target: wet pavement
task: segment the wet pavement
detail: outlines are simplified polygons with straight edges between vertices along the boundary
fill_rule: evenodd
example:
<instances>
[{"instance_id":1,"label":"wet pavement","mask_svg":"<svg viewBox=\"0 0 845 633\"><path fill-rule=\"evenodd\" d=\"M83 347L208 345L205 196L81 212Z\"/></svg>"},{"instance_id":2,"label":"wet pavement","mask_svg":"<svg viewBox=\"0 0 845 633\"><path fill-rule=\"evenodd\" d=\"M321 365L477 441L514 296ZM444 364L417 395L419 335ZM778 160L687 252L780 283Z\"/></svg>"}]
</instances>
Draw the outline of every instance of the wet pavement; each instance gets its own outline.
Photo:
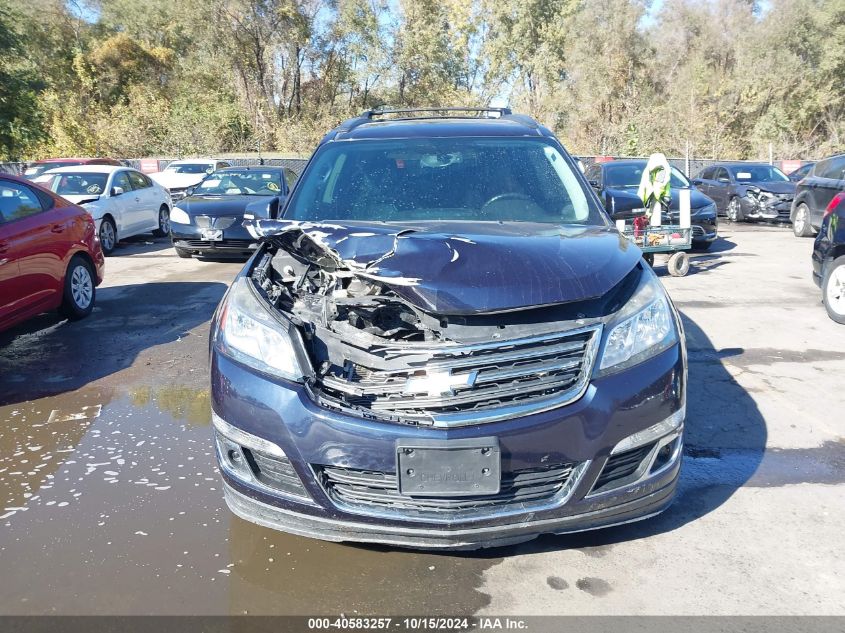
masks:
<instances>
[{"instance_id":1,"label":"wet pavement","mask_svg":"<svg viewBox=\"0 0 845 633\"><path fill-rule=\"evenodd\" d=\"M6 578L0 585L0 614L181 614L764 613L844 613L845 568L840 527L845 523L845 395L841 388L845 359L845 330L828 320L809 275L810 240L796 240L789 231L767 227L727 227L713 252L697 255L694 273L685 278L662 277L684 317L691 359L686 452L679 499L664 515L646 522L584 534L542 538L521 546L467 554L433 554L326 543L278 533L237 519L226 510L212 450L207 372L207 329L212 312L241 262L178 260L166 240L133 240L107 260L106 282L98 291L96 313L76 324L48 314L0 335L0 559Z\"/></svg>"}]
</instances>

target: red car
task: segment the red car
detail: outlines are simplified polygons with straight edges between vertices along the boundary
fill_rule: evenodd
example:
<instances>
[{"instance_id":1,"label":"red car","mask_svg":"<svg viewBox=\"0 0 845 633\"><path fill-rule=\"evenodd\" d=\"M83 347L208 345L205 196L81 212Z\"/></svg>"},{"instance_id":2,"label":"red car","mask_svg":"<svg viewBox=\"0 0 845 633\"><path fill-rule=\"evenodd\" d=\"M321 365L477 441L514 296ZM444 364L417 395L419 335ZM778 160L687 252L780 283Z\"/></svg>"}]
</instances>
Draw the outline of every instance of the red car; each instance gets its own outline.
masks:
<instances>
[{"instance_id":1,"label":"red car","mask_svg":"<svg viewBox=\"0 0 845 633\"><path fill-rule=\"evenodd\" d=\"M70 319L80 319L90 314L94 305L96 287L103 281L104 257L96 234L94 220L84 209L22 178L0 174L0 331L35 315L57 308Z\"/></svg>"},{"instance_id":2,"label":"red car","mask_svg":"<svg viewBox=\"0 0 845 633\"><path fill-rule=\"evenodd\" d=\"M23 175L27 180L33 180L40 175L49 170L62 167L86 165L114 165L119 166L123 164L120 161L108 158L54 158L35 161L29 164Z\"/></svg>"}]
</instances>

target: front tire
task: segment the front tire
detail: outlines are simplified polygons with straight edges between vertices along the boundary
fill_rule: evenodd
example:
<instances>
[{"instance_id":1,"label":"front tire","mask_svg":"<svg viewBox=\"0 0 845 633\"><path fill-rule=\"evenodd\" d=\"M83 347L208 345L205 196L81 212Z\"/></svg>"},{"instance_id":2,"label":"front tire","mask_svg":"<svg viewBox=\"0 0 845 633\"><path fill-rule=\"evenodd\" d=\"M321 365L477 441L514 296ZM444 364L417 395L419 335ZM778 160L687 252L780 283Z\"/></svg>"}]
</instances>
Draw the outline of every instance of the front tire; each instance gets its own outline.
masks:
<instances>
[{"instance_id":1,"label":"front tire","mask_svg":"<svg viewBox=\"0 0 845 633\"><path fill-rule=\"evenodd\" d=\"M93 309L96 291L95 277L92 266L83 256L78 255L72 258L67 270L64 281L63 300L59 311L70 320L78 320L88 316Z\"/></svg>"},{"instance_id":2,"label":"front tire","mask_svg":"<svg viewBox=\"0 0 845 633\"><path fill-rule=\"evenodd\" d=\"M735 196L730 199L727 209L727 217L730 222L742 222L744 219L744 215L742 211L741 203L739 197Z\"/></svg>"},{"instance_id":3,"label":"front tire","mask_svg":"<svg viewBox=\"0 0 845 633\"><path fill-rule=\"evenodd\" d=\"M793 232L796 237L811 237L814 233L810 221L809 207L803 202L797 205L795 217L792 224Z\"/></svg>"},{"instance_id":4,"label":"front tire","mask_svg":"<svg viewBox=\"0 0 845 633\"><path fill-rule=\"evenodd\" d=\"M158 223L159 221L158 229L153 231L153 235L157 237L162 237L170 234L170 221L169 210L166 205L162 205L159 211L159 216Z\"/></svg>"},{"instance_id":5,"label":"front tire","mask_svg":"<svg viewBox=\"0 0 845 633\"><path fill-rule=\"evenodd\" d=\"M840 324L845 324L845 256L841 256L836 258L826 272L822 285L823 302L829 316L834 321Z\"/></svg>"},{"instance_id":6,"label":"front tire","mask_svg":"<svg viewBox=\"0 0 845 633\"><path fill-rule=\"evenodd\" d=\"M100 226L99 236L101 247L104 254L107 255L111 254L115 249L117 242L117 234L114 222L108 215L102 219Z\"/></svg>"}]
</instances>

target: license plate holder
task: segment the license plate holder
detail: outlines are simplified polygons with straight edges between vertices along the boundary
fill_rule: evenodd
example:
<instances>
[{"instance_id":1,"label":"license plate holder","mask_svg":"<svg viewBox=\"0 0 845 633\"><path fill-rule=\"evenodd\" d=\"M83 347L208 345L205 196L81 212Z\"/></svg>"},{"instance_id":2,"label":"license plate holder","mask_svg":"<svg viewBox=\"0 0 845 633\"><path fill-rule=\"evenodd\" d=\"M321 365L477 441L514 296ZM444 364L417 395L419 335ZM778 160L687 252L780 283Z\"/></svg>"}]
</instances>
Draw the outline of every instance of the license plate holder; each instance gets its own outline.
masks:
<instances>
[{"instance_id":1,"label":"license plate holder","mask_svg":"<svg viewBox=\"0 0 845 633\"><path fill-rule=\"evenodd\" d=\"M456 497L497 494L500 490L501 480L501 455L498 438L493 437L447 440L397 440L396 447L397 482L400 494L411 496L440 497Z\"/></svg>"},{"instance_id":2,"label":"license plate holder","mask_svg":"<svg viewBox=\"0 0 845 633\"><path fill-rule=\"evenodd\" d=\"M222 241L223 237L223 229L202 229L201 233L202 235L202 239L208 241Z\"/></svg>"}]
</instances>

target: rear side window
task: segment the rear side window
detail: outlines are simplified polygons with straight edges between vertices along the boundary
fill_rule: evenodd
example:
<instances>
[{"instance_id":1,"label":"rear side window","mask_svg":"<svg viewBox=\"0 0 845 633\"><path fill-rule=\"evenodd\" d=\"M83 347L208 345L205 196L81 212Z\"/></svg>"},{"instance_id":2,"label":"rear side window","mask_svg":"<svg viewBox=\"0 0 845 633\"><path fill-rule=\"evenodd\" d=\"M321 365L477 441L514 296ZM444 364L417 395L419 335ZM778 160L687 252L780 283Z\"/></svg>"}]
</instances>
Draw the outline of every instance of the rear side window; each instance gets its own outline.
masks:
<instances>
[{"instance_id":1,"label":"rear side window","mask_svg":"<svg viewBox=\"0 0 845 633\"><path fill-rule=\"evenodd\" d=\"M0 224L16 221L42 212L45 208L34 190L24 185L5 180L0 180Z\"/></svg>"},{"instance_id":2,"label":"rear side window","mask_svg":"<svg viewBox=\"0 0 845 633\"><path fill-rule=\"evenodd\" d=\"M151 186L151 181L145 176L139 172L135 171L128 171L127 173L133 190L137 190L146 188Z\"/></svg>"},{"instance_id":3,"label":"rear side window","mask_svg":"<svg viewBox=\"0 0 845 633\"><path fill-rule=\"evenodd\" d=\"M816 165L815 175L819 177L840 180L845 178L845 154L844 156L833 157L819 163Z\"/></svg>"},{"instance_id":4,"label":"rear side window","mask_svg":"<svg viewBox=\"0 0 845 633\"><path fill-rule=\"evenodd\" d=\"M288 190L291 189L296 179L296 175L293 171L289 169L284 169L284 178L287 185Z\"/></svg>"}]
</instances>

